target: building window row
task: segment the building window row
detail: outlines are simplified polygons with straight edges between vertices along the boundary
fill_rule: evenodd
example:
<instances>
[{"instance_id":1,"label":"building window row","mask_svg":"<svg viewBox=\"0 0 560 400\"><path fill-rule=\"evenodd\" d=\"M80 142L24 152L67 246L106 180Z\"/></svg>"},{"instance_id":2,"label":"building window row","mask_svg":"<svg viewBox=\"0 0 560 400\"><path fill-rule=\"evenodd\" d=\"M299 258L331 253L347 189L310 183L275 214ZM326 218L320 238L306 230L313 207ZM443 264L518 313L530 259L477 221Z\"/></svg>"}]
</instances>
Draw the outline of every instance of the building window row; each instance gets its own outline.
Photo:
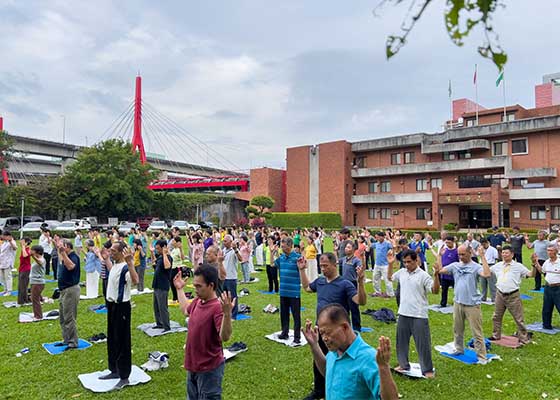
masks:
<instances>
[{"instance_id":1,"label":"building window row","mask_svg":"<svg viewBox=\"0 0 560 400\"><path fill-rule=\"evenodd\" d=\"M530 206L530 219L533 220L545 220L546 218L546 207L544 206Z\"/></svg>"},{"instance_id":2,"label":"building window row","mask_svg":"<svg viewBox=\"0 0 560 400\"><path fill-rule=\"evenodd\" d=\"M415 161L415 153L413 152L404 152L404 164L413 164ZM401 153L392 153L391 156L391 165L400 165L401 163L402 158L401 157Z\"/></svg>"},{"instance_id":3,"label":"building window row","mask_svg":"<svg viewBox=\"0 0 560 400\"><path fill-rule=\"evenodd\" d=\"M416 219L419 220L425 220L429 219L429 214L431 214L431 209L429 208L416 208Z\"/></svg>"},{"instance_id":4,"label":"building window row","mask_svg":"<svg viewBox=\"0 0 560 400\"><path fill-rule=\"evenodd\" d=\"M374 181L368 183L368 189L369 193L379 193L377 192L387 193L391 191L391 182L389 181L383 181L379 183L379 182Z\"/></svg>"},{"instance_id":5,"label":"building window row","mask_svg":"<svg viewBox=\"0 0 560 400\"><path fill-rule=\"evenodd\" d=\"M381 209L375 208L369 208L368 211L368 218L371 219L390 219L391 217L391 213L392 213L390 208L379 208Z\"/></svg>"},{"instance_id":6,"label":"building window row","mask_svg":"<svg viewBox=\"0 0 560 400\"><path fill-rule=\"evenodd\" d=\"M430 190L429 185L432 188L436 188L443 189L442 178L432 178L430 179L424 178L416 180L416 191L426 191ZM380 182L374 181L370 181L368 184L368 193L387 193L391 192L391 181L384 181Z\"/></svg>"},{"instance_id":7,"label":"building window row","mask_svg":"<svg viewBox=\"0 0 560 400\"><path fill-rule=\"evenodd\" d=\"M523 155L528 154L528 138L520 138L518 139L511 139L511 155ZM508 155L508 141L502 140L504 141L498 141L492 142L492 156L504 156Z\"/></svg>"}]
</instances>

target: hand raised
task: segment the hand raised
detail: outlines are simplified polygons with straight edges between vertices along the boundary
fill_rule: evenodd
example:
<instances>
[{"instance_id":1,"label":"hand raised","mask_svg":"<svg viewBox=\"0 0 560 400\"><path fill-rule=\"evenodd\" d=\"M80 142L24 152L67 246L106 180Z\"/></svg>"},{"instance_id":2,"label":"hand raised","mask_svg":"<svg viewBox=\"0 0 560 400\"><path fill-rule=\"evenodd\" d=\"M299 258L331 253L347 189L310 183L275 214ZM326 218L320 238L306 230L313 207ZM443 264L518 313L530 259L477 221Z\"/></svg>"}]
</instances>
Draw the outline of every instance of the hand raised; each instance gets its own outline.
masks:
<instances>
[{"instance_id":1,"label":"hand raised","mask_svg":"<svg viewBox=\"0 0 560 400\"><path fill-rule=\"evenodd\" d=\"M313 346L318 344L318 335L319 335L317 326L313 326L311 320L307 319L306 321L305 328L302 328L302 332L303 334L310 346Z\"/></svg>"},{"instance_id":2,"label":"hand raised","mask_svg":"<svg viewBox=\"0 0 560 400\"><path fill-rule=\"evenodd\" d=\"M377 349L376 359L378 366L389 366L391 353L391 346L390 339L386 337L382 336L379 339L379 346Z\"/></svg>"},{"instance_id":3,"label":"hand raised","mask_svg":"<svg viewBox=\"0 0 560 400\"><path fill-rule=\"evenodd\" d=\"M185 287L187 278L183 279L181 273L177 273L174 278L173 281L173 283L175 287L177 290L181 290Z\"/></svg>"},{"instance_id":4,"label":"hand raised","mask_svg":"<svg viewBox=\"0 0 560 400\"><path fill-rule=\"evenodd\" d=\"M225 291L221 293L220 301L224 315L231 315L232 310L235 305L236 301L236 298L232 298L229 292Z\"/></svg>"},{"instance_id":5,"label":"hand raised","mask_svg":"<svg viewBox=\"0 0 560 400\"><path fill-rule=\"evenodd\" d=\"M299 270L303 270L307 268L307 264L306 260L302 255L297 261L297 266Z\"/></svg>"}]
</instances>

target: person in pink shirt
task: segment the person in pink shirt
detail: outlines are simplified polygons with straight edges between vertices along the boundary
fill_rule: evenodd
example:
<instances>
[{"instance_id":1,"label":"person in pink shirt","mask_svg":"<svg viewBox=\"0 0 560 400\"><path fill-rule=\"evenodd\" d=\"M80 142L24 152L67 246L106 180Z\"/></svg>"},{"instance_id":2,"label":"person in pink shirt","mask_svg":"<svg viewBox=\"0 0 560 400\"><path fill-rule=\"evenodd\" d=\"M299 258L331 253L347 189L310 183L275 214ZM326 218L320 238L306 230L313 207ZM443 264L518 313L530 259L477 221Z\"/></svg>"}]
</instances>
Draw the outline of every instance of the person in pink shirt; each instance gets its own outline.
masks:
<instances>
[{"instance_id":1,"label":"person in pink shirt","mask_svg":"<svg viewBox=\"0 0 560 400\"><path fill-rule=\"evenodd\" d=\"M251 255L252 250L248 242L248 238L245 236L241 236L239 242L239 252L241 256L241 264L243 276L243 281L240 283L249 283L251 279L250 276L250 269L249 258Z\"/></svg>"},{"instance_id":2,"label":"person in pink shirt","mask_svg":"<svg viewBox=\"0 0 560 400\"><path fill-rule=\"evenodd\" d=\"M204 256L204 247L202 239L198 232L192 236L193 243L192 248L192 261L194 269L198 268L203 262Z\"/></svg>"}]
</instances>

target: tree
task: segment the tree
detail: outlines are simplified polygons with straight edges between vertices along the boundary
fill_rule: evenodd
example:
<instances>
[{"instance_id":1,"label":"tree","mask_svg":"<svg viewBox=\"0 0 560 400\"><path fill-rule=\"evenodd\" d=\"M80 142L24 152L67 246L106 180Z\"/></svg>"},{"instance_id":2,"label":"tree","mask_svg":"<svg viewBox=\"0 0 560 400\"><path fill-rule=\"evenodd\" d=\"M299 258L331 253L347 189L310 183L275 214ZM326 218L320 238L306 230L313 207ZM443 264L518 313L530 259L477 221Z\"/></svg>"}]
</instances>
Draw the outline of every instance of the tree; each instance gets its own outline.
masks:
<instances>
[{"instance_id":1,"label":"tree","mask_svg":"<svg viewBox=\"0 0 560 400\"><path fill-rule=\"evenodd\" d=\"M451 41L458 46L462 46L466 37L478 26L482 27L485 37L483 44L478 47L479 54L483 57L492 60L500 71L507 62L507 55L499 44L499 38L492 25L492 17L499 7L505 7L502 0L446 0L446 8L444 12L445 24ZM387 59L393 58L406 43L407 37L433 0L381 0L374 10L374 14L388 2L398 6L404 3L410 3L408 13L401 25L402 35L392 35L387 38L386 45L386 53Z\"/></svg>"},{"instance_id":2,"label":"tree","mask_svg":"<svg viewBox=\"0 0 560 400\"><path fill-rule=\"evenodd\" d=\"M274 205L274 200L267 196L255 196L250 200L250 205L246 207L246 211L248 214L250 219L254 219L265 220L272 217L272 213L270 211Z\"/></svg>"},{"instance_id":3,"label":"tree","mask_svg":"<svg viewBox=\"0 0 560 400\"><path fill-rule=\"evenodd\" d=\"M68 167L61 179L60 186L63 190L62 203L79 213L105 217L113 216L124 217L135 217L146 213L150 208L153 193L147 187L150 181L156 178L157 172L148 164L142 164L137 154L132 152L130 145L121 140L112 139L83 150L78 156L76 161Z\"/></svg>"}]
</instances>

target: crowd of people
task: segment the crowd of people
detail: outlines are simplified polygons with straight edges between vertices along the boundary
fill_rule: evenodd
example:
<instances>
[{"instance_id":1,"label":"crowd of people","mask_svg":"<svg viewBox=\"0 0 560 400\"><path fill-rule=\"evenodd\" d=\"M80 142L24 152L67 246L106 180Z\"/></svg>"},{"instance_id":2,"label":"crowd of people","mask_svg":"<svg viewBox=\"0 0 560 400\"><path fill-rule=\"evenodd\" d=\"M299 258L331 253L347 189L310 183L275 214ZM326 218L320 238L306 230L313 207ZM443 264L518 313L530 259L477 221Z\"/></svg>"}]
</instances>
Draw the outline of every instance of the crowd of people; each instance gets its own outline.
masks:
<instances>
[{"instance_id":1,"label":"crowd of people","mask_svg":"<svg viewBox=\"0 0 560 400\"><path fill-rule=\"evenodd\" d=\"M288 232L276 227L193 229L183 232L176 228L163 232L149 232L133 228L126 234L115 228L109 231L90 230L85 237L77 230L74 240L62 239L44 226L37 246L28 238L22 239L18 276L18 305L32 304L34 320L43 318L41 306L46 279L51 273L58 284L62 346L70 350L78 346L77 318L80 295L80 269L84 262L86 298L98 298L100 281L107 308L108 364L111 372L99 379L119 379L116 388L126 386L131 369L130 300L132 287L143 293L146 268L153 268L153 311L156 329L171 330L168 305L176 303L188 318L189 335L186 342L184 367L187 371L187 397L194 399L206 393L207 398L220 398L224 367L222 344L232 336L232 323L238 316L237 283L251 283L254 269L266 270L269 292L279 293L281 340L289 339L290 318L293 322L293 344L299 344L303 334L313 354L314 389L305 399L336 398L398 398L396 386L391 376L389 364L391 345L389 339L381 337L376 351L362 339L360 307L366 305L368 296L395 300L398 308L396 335L397 372L410 370L409 353L410 337L414 339L422 374L429 379L434 377L428 309L428 295L441 293L439 307L447 307L449 288L453 287L453 334L456 354L464 352L465 320L469 323L474 339L474 347L479 363L487 363L480 305L485 302L494 306L492 340L500 340L502 333L502 320L507 309L517 325L516 336L521 346L532 339L525 325L520 292L521 278L534 278L536 290L540 290L544 274L543 329L551 329L554 306L560 313L560 264L557 240L542 230L533 242L515 226L511 234L496 228L486 237L468 233L463 240L442 231L436 241L429 232L415 232L410 239L398 229L373 232L365 228L352 231L345 229L329 233L319 227ZM10 232L3 232L0 248L0 279L8 295L12 289L11 273L18 247ZM317 293L316 320L301 322L301 292ZM529 268L523 265L523 246L534 250ZM197 297L188 299L183 288L190 277ZM334 252L325 251L324 239L332 237ZM371 274L373 292L366 290L366 274ZM432 253L434 262L429 266L427 252ZM350 379L356 384L339 385Z\"/></svg>"}]
</instances>

